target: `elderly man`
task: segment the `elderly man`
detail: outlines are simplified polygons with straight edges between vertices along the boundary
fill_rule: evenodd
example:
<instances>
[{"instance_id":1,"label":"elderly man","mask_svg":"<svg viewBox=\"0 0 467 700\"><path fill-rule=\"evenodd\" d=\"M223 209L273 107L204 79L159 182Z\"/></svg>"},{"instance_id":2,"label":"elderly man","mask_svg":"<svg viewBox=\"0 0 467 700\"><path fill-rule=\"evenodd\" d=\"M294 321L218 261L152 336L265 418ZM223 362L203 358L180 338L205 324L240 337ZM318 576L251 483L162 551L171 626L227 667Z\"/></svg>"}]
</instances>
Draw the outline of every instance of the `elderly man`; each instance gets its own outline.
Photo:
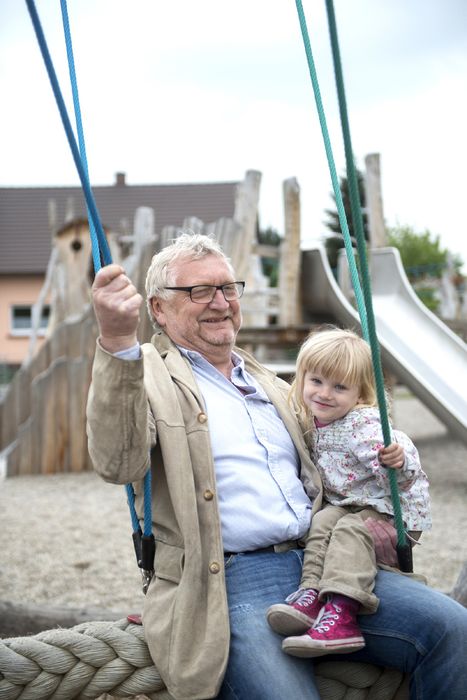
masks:
<instances>
[{"instance_id":1,"label":"elderly man","mask_svg":"<svg viewBox=\"0 0 467 700\"><path fill-rule=\"evenodd\" d=\"M299 586L302 558L299 542L306 533L313 513L321 506L321 483L309 456L301 429L287 402L288 385L234 345L241 322L240 300L244 286L215 242L210 237L185 234L154 257L145 280L149 312L158 329L150 344L138 345L136 333L142 299L119 265L108 265L97 274L93 287L94 304L100 329L88 406L89 449L96 471L111 483L134 483L138 513L142 514L142 480L148 467L152 470L153 529L156 540L155 571L145 599L143 619L149 650L171 695L178 700L198 700L215 697L225 700L318 700L311 662L282 654L280 638L266 625L265 610ZM381 602L377 613L360 618L367 646L350 657L411 672L411 698L463 700L467 697L467 678L461 650L467 637L467 611L453 601L406 577L387 571L379 571L375 591Z\"/></svg>"}]
</instances>

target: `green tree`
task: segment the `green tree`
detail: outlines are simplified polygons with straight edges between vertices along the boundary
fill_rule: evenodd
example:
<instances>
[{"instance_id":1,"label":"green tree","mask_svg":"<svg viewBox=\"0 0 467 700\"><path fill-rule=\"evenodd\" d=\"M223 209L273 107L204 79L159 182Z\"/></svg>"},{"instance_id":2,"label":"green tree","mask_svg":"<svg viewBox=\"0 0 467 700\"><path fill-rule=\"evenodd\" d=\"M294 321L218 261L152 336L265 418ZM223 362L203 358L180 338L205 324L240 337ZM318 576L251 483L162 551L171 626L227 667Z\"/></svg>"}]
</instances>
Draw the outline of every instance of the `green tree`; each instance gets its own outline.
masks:
<instances>
[{"instance_id":1,"label":"green tree","mask_svg":"<svg viewBox=\"0 0 467 700\"><path fill-rule=\"evenodd\" d=\"M437 282L441 277L447 264L449 253L448 249L442 248L440 242L440 237L432 234L427 230L419 234L411 227L406 225L388 229L388 245L395 247L399 250L403 266L409 280L418 296L429 309L433 311L437 310L439 303L436 296ZM463 263L459 256L454 256L454 268L459 272Z\"/></svg>"},{"instance_id":2,"label":"green tree","mask_svg":"<svg viewBox=\"0 0 467 700\"><path fill-rule=\"evenodd\" d=\"M355 230L352 218L351 210L349 184L346 176L339 177L339 185L350 234L355 240ZM362 213L364 232L365 238L368 242L369 238L368 217L365 210L366 206L366 197L364 180L364 176L361 171L357 169L356 172L359 196ZM331 196L335 206L335 209L326 209L325 213L329 219L323 223L329 230L342 236L342 232L338 214L335 194L332 191Z\"/></svg>"},{"instance_id":3,"label":"green tree","mask_svg":"<svg viewBox=\"0 0 467 700\"><path fill-rule=\"evenodd\" d=\"M279 262L279 257L270 258L264 257L261 260L263 273L269 278L271 287L278 287ZM257 239L260 244L277 247L281 244L282 238L276 230L270 227L262 231L258 226L257 233Z\"/></svg>"},{"instance_id":4,"label":"green tree","mask_svg":"<svg viewBox=\"0 0 467 700\"><path fill-rule=\"evenodd\" d=\"M399 250L405 271L410 281L415 282L424 277L440 278L447 262L448 250L441 248L439 236L434 236L427 230L421 233L415 232L411 226L400 226L388 229L388 244Z\"/></svg>"},{"instance_id":5,"label":"green tree","mask_svg":"<svg viewBox=\"0 0 467 700\"><path fill-rule=\"evenodd\" d=\"M335 205L335 209L326 209L325 213L328 217L327 221L323 222L333 235L327 234L324 240L325 247L331 268L336 268L339 250L344 247L344 241L337 209L336 198L333 191L331 197ZM346 176L339 177L339 185L341 193L349 231L354 247L356 247L356 240L355 229L352 217L351 210L349 184ZM359 196L362 214L363 225L365 240L369 240L368 216L365 210L366 204L366 197L364 179L362 172L357 169L356 171Z\"/></svg>"}]
</instances>

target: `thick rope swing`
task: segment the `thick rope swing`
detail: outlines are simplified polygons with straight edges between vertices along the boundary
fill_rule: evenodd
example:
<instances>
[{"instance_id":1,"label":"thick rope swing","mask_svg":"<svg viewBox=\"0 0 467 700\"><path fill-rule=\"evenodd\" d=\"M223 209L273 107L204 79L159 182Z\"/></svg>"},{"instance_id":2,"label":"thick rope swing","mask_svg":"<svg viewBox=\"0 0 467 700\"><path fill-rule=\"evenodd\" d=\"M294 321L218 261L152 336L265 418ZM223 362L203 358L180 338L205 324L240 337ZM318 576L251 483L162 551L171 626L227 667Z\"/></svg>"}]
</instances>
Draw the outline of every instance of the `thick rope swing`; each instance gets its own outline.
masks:
<instances>
[{"instance_id":1,"label":"thick rope swing","mask_svg":"<svg viewBox=\"0 0 467 700\"><path fill-rule=\"evenodd\" d=\"M0 700L93 700L104 693L110 693L122 697L130 697L141 693L163 700L170 697L151 658L145 641L142 627L123 619L115 622L95 622L83 623L70 629L59 629L42 632L32 637L3 640L0 646Z\"/></svg>"},{"instance_id":2,"label":"thick rope swing","mask_svg":"<svg viewBox=\"0 0 467 700\"><path fill-rule=\"evenodd\" d=\"M70 629L58 629L39 633L35 636L3 640L0 644L0 700L94 700L105 692L125 699L142 693L153 700L167 700L171 698L150 656L144 637L143 628L124 619L113 622L95 622L83 623ZM371 696L380 700L392 700L401 685L402 673L392 669L383 669L366 663L325 661L314 666L321 699L326 700L342 699L363 700Z\"/></svg>"}]
</instances>

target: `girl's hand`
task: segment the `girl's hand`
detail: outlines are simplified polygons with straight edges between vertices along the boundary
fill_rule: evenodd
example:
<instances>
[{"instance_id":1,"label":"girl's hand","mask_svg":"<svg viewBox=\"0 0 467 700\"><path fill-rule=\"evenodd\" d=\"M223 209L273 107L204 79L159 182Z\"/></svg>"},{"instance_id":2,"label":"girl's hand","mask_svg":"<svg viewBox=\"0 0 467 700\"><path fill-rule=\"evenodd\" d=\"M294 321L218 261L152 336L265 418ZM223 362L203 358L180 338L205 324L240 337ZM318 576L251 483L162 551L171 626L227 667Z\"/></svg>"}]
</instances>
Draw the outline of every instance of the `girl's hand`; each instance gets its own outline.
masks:
<instances>
[{"instance_id":1,"label":"girl's hand","mask_svg":"<svg viewBox=\"0 0 467 700\"><path fill-rule=\"evenodd\" d=\"M405 460L404 448L397 443L393 443L388 446L381 448L378 453L378 458L381 465L387 467L398 469L403 467Z\"/></svg>"}]
</instances>

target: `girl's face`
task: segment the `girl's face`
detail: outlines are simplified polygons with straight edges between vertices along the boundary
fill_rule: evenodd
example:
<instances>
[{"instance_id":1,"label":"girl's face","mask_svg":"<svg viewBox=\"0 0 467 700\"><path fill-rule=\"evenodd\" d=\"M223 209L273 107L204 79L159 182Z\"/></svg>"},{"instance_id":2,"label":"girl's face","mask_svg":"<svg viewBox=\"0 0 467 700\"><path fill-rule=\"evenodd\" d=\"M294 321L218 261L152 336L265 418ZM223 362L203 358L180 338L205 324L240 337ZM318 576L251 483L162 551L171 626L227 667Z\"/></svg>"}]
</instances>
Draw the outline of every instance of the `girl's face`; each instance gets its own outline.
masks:
<instances>
[{"instance_id":1,"label":"girl's face","mask_svg":"<svg viewBox=\"0 0 467 700\"><path fill-rule=\"evenodd\" d=\"M349 412L358 404L360 396L360 390L359 386L344 385L332 379L323 376L318 372L307 371L305 374L303 390L303 401L320 423L327 424L345 416Z\"/></svg>"}]
</instances>

